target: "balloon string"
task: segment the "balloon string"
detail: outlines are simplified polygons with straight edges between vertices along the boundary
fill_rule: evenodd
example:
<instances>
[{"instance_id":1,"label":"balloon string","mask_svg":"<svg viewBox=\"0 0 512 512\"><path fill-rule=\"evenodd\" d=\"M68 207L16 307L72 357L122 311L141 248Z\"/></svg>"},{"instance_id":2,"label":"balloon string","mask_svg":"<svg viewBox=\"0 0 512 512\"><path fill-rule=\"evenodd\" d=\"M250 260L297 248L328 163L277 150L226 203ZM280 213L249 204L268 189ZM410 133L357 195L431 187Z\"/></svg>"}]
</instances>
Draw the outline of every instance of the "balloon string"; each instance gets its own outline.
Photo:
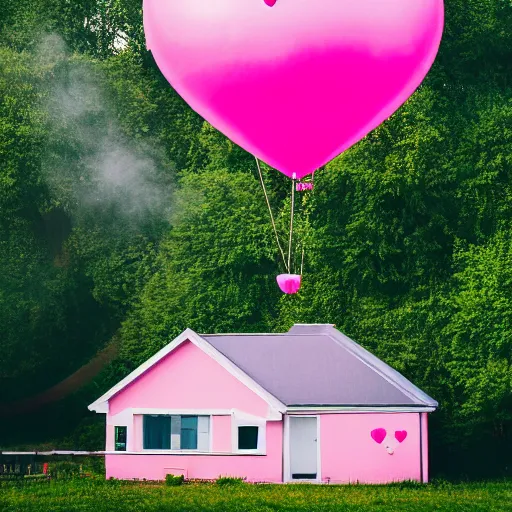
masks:
<instances>
[{"instance_id":1,"label":"balloon string","mask_svg":"<svg viewBox=\"0 0 512 512\"><path fill-rule=\"evenodd\" d=\"M274 218L268 197L268 196L264 182L262 173L259 161L257 157L255 157L259 174L260 180L268 208L271 220L278 247L280 251L283 261L285 267L288 273L290 272L289 267L289 263L287 267L285 255L280 242Z\"/></svg>"},{"instance_id":2,"label":"balloon string","mask_svg":"<svg viewBox=\"0 0 512 512\"><path fill-rule=\"evenodd\" d=\"M290 228L289 238L288 261L288 273L290 273L291 265L292 242L293 234L294 207L295 201L295 195L296 179L294 173L292 180L292 186L291 205Z\"/></svg>"},{"instance_id":3,"label":"balloon string","mask_svg":"<svg viewBox=\"0 0 512 512\"><path fill-rule=\"evenodd\" d=\"M302 240L301 243L302 254L301 257L301 268L300 275L303 276L305 251L304 240ZM309 221L310 216L310 212L306 211L305 217L306 217L307 224L306 239L309 234L311 230L311 227ZM313 188L310 193L311 194L306 195L306 198L311 197L309 196L313 197L315 189L314 186L314 182L315 172L317 171L313 171L312 176L311 182L313 186Z\"/></svg>"}]
</instances>

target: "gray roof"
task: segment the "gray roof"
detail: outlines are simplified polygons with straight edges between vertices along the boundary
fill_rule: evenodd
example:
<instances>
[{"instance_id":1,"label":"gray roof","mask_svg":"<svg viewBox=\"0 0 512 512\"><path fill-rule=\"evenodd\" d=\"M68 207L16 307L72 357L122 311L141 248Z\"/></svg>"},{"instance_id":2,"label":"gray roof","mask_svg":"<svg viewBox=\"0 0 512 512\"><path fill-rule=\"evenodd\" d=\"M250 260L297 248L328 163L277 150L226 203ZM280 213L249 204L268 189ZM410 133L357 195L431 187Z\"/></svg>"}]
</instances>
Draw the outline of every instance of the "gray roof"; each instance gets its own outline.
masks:
<instances>
[{"instance_id":1,"label":"gray roof","mask_svg":"<svg viewBox=\"0 0 512 512\"><path fill-rule=\"evenodd\" d=\"M393 369L336 329L332 325L321 324L317 325L294 325L287 334L260 334L204 335L203 338L265 389L288 406L378 406L437 407L438 403Z\"/></svg>"}]
</instances>

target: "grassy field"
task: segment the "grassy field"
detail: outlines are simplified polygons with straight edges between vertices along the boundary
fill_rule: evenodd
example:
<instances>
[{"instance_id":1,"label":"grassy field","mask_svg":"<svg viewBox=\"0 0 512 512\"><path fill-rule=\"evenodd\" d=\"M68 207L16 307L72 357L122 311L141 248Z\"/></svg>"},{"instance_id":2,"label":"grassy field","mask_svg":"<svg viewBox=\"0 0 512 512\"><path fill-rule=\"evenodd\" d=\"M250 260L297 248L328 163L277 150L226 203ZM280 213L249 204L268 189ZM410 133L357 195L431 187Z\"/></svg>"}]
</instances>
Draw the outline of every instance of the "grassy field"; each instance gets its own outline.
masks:
<instances>
[{"instance_id":1,"label":"grassy field","mask_svg":"<svg viewBox=\"0 0 512 512\"><path fill-rule=\"evenodd\" d=\"M25 483L0 483L0 510L4 512L25 511L89 511L100 512L104 511L143 512L150 511L203 512L266 512L373 511L405 511L418 512L439 510L444 511L512 511L512 482L451 484L441 483L422 486L409 484L381 486L247 485L220 486L215 484L189 484L178 487L168 487L162 484L136 483L84 479L78 480Z\"/></svg>"}]
</instances>

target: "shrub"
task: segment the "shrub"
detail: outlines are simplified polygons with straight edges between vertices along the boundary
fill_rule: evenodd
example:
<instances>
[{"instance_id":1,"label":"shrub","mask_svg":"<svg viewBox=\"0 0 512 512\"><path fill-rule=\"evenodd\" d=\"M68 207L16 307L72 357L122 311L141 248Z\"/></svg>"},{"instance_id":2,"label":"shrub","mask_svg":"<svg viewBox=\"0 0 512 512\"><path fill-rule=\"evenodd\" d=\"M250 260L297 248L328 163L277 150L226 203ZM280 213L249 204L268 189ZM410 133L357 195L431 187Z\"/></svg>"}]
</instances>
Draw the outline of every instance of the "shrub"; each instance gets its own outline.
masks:
<instances>
[{"instance_id":1,"label":"shrub","mask_svg":"<svg viewBox=\"0 0 512 512\"><path fill-rule=\"evenodd\" d=\"M216 480L216 484L221 486L238 485L245 483L246 478L232 477L220 477Z\"/></svg>"},{"instance_id":2,"label":"shrub","mask_svg":"<svg viewBox=\"0 0 512 512\"><path fill-rule=\"evenodd\" d=\"M184 475L182 475L176 476L171 474L167 474L165 480L165 484L168 486L179 486L183 484L184 482Z\"/></svg>"}]
</instances>

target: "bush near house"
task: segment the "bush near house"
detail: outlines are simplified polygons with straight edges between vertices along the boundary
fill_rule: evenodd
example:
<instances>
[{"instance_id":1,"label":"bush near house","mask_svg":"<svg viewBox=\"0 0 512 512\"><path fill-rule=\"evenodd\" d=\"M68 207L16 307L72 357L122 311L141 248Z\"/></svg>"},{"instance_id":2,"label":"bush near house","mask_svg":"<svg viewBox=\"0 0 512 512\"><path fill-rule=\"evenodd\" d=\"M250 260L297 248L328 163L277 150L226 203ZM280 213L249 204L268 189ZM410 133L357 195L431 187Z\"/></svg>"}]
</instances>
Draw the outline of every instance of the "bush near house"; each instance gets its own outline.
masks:
<instances>
[{"instance_id":1,"label":"bush near house","mask_svg":"<svg viewBox=\"0 0 512 512\"><path fill-rule=\"evenodd\" d=\"M220 477L216 480L216 484L222 486L239 485L245 483L246 479L245 478L231 477L225 476L227 477Z\"/></svg>"},{"instance_id":2,"label":"bush near house","mask_svg":"<svg viewBox=\"0 0 512 512\"><path fill-rule=\"evenodd\" d=\"M184 476L182 475L176 476L171 474L167 474L166 476L165 483L167 486L179 486L183 484L184 482Z\"/></svg>"}]
</instances>

